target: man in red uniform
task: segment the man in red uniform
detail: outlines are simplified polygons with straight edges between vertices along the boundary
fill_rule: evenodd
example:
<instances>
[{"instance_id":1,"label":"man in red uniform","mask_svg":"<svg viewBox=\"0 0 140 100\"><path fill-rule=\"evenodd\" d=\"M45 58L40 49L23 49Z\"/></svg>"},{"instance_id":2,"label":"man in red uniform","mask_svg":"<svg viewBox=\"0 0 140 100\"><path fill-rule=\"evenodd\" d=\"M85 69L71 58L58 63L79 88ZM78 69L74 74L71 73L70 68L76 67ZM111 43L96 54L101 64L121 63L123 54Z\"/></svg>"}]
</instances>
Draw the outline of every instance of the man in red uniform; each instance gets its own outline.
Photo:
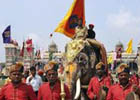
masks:
<instances>
[{"instance_id":1,"label":"man in red uniform","mask_svg":"<svg viewBox=\"0 0 140 100\"><path fill-rule=\"evenodd\" d=\"M122 64L118 67L117 71L118 73L119 83L114 85L110 87L107 97L107 100L126 100L127 95L131 92L133 92L137 94L139 97L140 95L140 88L138 86L134 85L133 86L129 80L130 75L129 72L129 68L127 64Z\"/></svg>"},{"instance_id":2,"label":"man in red uniform","mask_svg":"<svg viewBox=\"0 0 140 100\"><path fill-rule=\"evenodd\" d=\"M0 91L0 100L37 100L35 93L33 91L32 87L28 85L27 85L24 83L22 83L22 76L23 70L23 66L18 64L14 64L16 65L12 65L10 68L10 76L11 82L4 86Z\"/></svg>"},{"instance_id":3,"label":"man in red uniform","mask_svg":"<svg viewBox=\"0 0 140 100\"><path fill-rule=\"evenodd\" d=\"M96 66L96 76L93 77L90 81L87 93L88 97L92 100L99 100L99 92L100 88L104 88L102 89L106 90L106 93L108 89L111 85L111 81L110 77L106 75L105 65L101 62L99 62Z\"/></svg>"},{"instance_id":4,"label":"man in red uniform","mask_svg":"<svg viewBox=\"0 0 140 100\"><path fill-rule=\"evenodd\" d=\"M60 82L58 78L57 68L55 67L57 67L56 64L54 64L50 66L50 64L47 64L45 67L46 72L46 76L48 80L48 82L41 85L40 89L39 87L38 96L38 100L61 100L61 94L60 96L61 92L61 86ZM70 93L68 88L64 83L64 85L65 97L64 95L65 100L70 100Z\"/></svg>"}]
</instances>

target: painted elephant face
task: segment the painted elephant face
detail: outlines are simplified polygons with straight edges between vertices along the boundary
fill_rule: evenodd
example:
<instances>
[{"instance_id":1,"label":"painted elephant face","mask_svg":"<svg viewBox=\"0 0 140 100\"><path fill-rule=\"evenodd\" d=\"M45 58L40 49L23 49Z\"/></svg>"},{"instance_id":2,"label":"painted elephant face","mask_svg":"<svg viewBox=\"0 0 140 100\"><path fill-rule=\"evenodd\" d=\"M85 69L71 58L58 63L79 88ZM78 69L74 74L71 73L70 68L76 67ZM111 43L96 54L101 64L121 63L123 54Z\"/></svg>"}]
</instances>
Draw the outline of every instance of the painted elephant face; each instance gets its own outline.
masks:
<instances>
[{"instance_id":1,"label":"painted elephant face","mask_svg":"<svg viewBox=\"0 0 140 100\"><path fill-rule=\"evenodd\" d=\"M84 65L84 66L88 64L88 56L84 53L80 53L77 57L77 63L82 66Z\"/></svg>"},{"instance_id":2,"label":"painted elephant face","mask_svg":"<svg viewBox=\"0 0 140 100\"><path fill-rule=\"evenodd\" d=\"M80 52L82 53L78 53L80 54L76 57L76 60L75 60L78 66L78 69L82 72L80 73L85 74L87 72L88 66L88 60L89 60L88 56L84 53Z\"/></svg>"}]
</instances>

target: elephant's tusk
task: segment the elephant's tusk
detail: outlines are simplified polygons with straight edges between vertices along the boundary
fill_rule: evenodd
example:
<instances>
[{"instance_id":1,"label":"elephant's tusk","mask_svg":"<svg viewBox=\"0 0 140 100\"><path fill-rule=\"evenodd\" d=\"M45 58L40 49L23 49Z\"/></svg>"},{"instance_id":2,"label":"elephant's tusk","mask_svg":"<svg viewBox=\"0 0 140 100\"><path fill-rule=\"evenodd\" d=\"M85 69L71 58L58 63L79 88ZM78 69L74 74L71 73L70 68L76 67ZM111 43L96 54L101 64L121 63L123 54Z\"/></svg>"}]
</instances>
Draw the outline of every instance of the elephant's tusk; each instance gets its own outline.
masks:
<instances>
[{"instance_id":1,"label":"elephant's tusk","mask_svg":"<svg viewBox=\"0 0 140 100\"><path fill-rule=\"evenodd\" d=\"M79 98L80 94L81 87L80 84L80 78L78 78L76 82L76 93L74 99L75 100L77 100Z\"/></svg>"}]
</instances>

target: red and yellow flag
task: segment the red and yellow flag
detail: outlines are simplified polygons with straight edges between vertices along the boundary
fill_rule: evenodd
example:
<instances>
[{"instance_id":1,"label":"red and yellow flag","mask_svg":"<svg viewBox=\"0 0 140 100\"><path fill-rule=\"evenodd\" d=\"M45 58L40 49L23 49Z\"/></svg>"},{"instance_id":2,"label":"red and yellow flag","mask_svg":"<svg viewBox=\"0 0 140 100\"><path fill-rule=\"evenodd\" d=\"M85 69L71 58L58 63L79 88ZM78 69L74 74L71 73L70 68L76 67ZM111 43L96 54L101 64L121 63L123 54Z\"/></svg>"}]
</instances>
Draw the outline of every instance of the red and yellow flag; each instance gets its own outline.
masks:
<instances>
[{"instance_id":1,"label":"red and yellow flag","mask_svg":"<svg viewBox=\"0 0 140 100\"><path fill-rule=\"evenodd\" d=\"M65 17L63 19L59 24L55 30L55 32L59 32L64 34L65 35L69 37L73 37L73 36L75 33L75 28L77 25L77 23L78 19L82 19L83 21L83 26L85 23L85 11L84 4L84 0L74 0L74 1L71 6Z\"/></svg>"}]
</instances>

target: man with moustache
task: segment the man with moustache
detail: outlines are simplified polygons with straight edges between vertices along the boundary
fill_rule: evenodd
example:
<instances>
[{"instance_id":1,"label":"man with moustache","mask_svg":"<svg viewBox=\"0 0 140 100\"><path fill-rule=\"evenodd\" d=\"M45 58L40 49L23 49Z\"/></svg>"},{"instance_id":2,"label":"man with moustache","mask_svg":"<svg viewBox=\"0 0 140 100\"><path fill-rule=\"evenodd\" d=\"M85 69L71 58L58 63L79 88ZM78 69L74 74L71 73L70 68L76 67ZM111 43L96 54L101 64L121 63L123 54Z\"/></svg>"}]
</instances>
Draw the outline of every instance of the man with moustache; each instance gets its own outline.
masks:
<instances>
[{"instance_id":1,"label":"man with moustache","mask_svg":"<svg viewBox=\"0 0 140 100\"><path fill-rule=\"evenodd\" d=\"M99 97L100 99L100 95L99 92L102 87L106 92L107 94L108 89L111 85L111 79L107 74L107 70L106 72L105 66L103 62L99 62L96 66L95 69L96 67L96 75L92 77L92 79L90 81L88 88L87 94L90 99L90 100L100 100ZM104 97L105 99L106 95L106 93Z\"/></svg>"},{"instance_id":2,"label":"man with moustache","mask_svg":"<svg viewBox=\"0 0 140 100\"><path fill-rule=\"evenodd\" d=\"M129 68L127 64L122 63L118 68L117 70L118 74L119 83L114 85L110 87L107 97L107 100L126 100L128 94L132 92L133 92L139 96L140 98L140 88L136 85L132 84L129 80L130 76L129 72L130 72Z\"/></svg>"},{"instance_id":3,"label":"man with moustache","mask_svg":"<svg viewBox=\"0 0 140 100\"><path fill-rule=\"evenodd\" d=\"M57 69L57 65L55 63L51 64L53 63L50 64L50 63L46 65L45 66L46 76L48 80L49 81L41 85L40 89L39 87L38 96L38 100L61 100L61 85L60 81L58 77ZM64 84L65 98L64 96L65 100L71 100L70 97L70 93L68 88L69 87Z\"/></svg>"},{"instance_id":4,"label":"man with moustache","mask_svg":"<svg viewBox=\"0 0 140 100\"><path fill-rule=\"evenodd\" d=\"M9 76L11 81L12 82L10 82L3 87L0 91L0 100L37 100L35 93L33 91L32 87L22 82L22 79L23 75L22 77L23 70L23 66L19 64L14 64L16 65L12 65L10 68L10 76Z\"/></svg>"}]
</instances>

